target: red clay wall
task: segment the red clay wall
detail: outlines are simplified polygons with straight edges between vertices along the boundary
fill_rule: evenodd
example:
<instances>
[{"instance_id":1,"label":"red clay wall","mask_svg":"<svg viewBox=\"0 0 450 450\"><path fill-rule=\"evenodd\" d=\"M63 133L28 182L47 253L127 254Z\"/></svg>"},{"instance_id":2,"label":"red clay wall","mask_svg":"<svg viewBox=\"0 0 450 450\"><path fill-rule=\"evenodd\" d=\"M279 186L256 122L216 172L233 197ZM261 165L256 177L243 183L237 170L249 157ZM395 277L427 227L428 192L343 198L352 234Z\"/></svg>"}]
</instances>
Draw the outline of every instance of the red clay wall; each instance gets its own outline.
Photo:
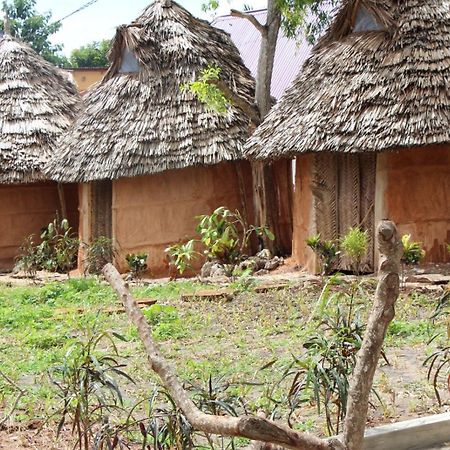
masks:
<instances>
[{"instance_id":1,"label":"red clay wall","mask_svg":"<svg viewBox=\"0 0 450 450\"><path fill-rule=\"evenodd\" d=\"M309 237L315 234L314 218L313 211L313 196L311 187L312 181L312 173L314 158L313 154L297 156L296 163L295 186L293 200L293 241L292 256L296 263L313 273L316 271L316 259L314 254L306 245L305 240Z\"/></svg>"},{"instance_id":2,"label":"red clay wall","mask_svg":"<svg viewBox=\"0 0 450 450\"><path fill-rule=\"evenodd\" d=\"M450 261L450 256L446 250L446 246L450 241L450 145L442 145L413 149L407 149L396 152L386 152L379 155L377 163L377 196L376 219L388 218L396 222L401 234L411 234L413 240L422 242L427 253L425 262L443 262Z\"/></svg>"},{"instance_id":3,"label":"red clay wall","mask_svg":"<svg viewBox=\"0 0 450 450\"><path fill-rule=\"evenodd\" d=\"M113 186L113 235L119 247L119 256L116 260L120 270L126 270L125 254L143 251L149 253L149 266L153 276L167 276L169 272L164 250L169 245L183 239L195 237L196 216L209 213L220 206L243 211L235 163L223 163L218 165L205 167L193 167L180 170L167 171L160 174L115 180ZM251 193L251 172L248 163L239 163L242 164L247 193ZM248 194L247 208L251 211L251 198Z\"/></svg>"},{"instance_id":4,"label":"red clay wall","mask_svg":"<svg viewBox=\"0 0 450 450\"><path fill-rule=\"evenodd\" d=\"M8 270L12 268L20 246L25 238L32 233L39 237L41 228L53 220L55 213L60 208L56 183L47 183L39 183L19 185L0 185L0 270ZM78 200L76 185L65 185L65 192L69 221L76 232L78 227L78 217L77 206Z\"/></svg>"}]
</instances>

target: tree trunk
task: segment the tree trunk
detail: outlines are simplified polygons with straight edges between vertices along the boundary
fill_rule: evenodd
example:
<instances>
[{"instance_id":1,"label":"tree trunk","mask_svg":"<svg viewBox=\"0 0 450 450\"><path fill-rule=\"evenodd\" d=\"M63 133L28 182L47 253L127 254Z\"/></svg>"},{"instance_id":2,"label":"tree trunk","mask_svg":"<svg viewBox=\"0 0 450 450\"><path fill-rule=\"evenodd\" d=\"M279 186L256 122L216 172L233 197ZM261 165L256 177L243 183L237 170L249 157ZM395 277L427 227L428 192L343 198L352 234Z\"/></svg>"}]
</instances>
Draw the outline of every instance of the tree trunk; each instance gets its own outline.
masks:
<instances>
[{"instance_id":1,"label":"tree trunk","mask_svg":"<svg viewBox=\"0 0 450 450\"><path fill-rule=\"evenodd\" d=\"M269 0L268 3L266 24L261 32L261 42L256 79L255 101L259 111L261 120L263 120L272 107L271 86L275 54L281 22L281 13L276 0ZM268 226L273 232L275 236L274 243L266 238L264 244L268 248L274 253L279 253L280 247L277 243L278 237L280 233L278 225L279 207L275 193L273 168L271 164L266 164L259 162L252 162L253 186L255 219L258 226Z\"/></svg>"}]
</instances>

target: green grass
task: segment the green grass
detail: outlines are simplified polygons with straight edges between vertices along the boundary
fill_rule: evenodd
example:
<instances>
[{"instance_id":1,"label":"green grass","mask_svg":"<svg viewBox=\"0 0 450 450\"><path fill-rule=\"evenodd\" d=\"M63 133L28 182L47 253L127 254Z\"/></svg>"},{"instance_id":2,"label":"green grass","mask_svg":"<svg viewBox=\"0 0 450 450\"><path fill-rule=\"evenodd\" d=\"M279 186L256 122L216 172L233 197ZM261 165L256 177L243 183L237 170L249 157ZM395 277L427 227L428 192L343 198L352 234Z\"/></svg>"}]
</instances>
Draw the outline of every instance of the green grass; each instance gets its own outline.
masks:
<instances>
[{"instance_id":1,"label":"green grass","mask_svg":"<svg viewBox=\"0 0 450 450\"><path fill-rule=\"evenodd\" d=\"M229 391L233 396L241 398L250 412L262 407L270 411L274 406L274 400L285 398L288 382L280 383L269 393L265 390L280 380L286 367L292 360L292 355L301 356L306 337L319 326L319 320L307 322L317 301L318 291L312 288L293 287L289 289L257 295L251 292L242 292L232 301L212 301L204 299L180 300L180 296L206 287L195 281L183 281L132 288L136 298L156 298L158 303L145 309L144 313L163 352L172 362L183 380L204 384L210 376L222 377L232 384ZM117 345L126 365L125 370L133 376L137 385L125 384L124 389L129 403L148 396L157 381L149 366L136 332L125 314L103 313L102 308L120 305L110 287L94 278L86 278L50 283L44 286L16 287L0 286L0 370L26 390L14 419L23 420L51 415L55 407L55 393L47 375L49 369L63 361L68 348L83 336L84 330L94 327L99 330L113 331L125 336L127 342L118 341ZM399 349L424 344L436 333L444 331L444 324L439 321L433 324L428 320L434 308L435 300L423 295L413 294L402 298L398 303L396 317L388 331L385 348L388 358ZM305 404L302 408L302 416L295 421L295 428L303 430L322 430L312 404ZM0 404L7 408L15 398L15 391L0 376ZM356 302L364 318L370 306L373 286L368 294ZM329 307L341 301L343 296L335 296ZM274 359L274 364L263 370L259 369ZM335 286L334 291L346 288Z\"/></svg>"}]
</instances>

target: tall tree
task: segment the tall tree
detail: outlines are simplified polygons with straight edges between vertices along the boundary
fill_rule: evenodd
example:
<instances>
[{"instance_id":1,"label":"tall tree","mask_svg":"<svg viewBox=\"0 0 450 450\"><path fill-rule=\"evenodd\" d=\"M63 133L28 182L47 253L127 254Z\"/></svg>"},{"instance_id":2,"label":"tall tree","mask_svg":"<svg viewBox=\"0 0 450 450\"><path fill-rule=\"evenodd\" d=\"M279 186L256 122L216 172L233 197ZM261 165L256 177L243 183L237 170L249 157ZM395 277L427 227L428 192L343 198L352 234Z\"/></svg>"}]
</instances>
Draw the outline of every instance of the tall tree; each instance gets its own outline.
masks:
<instances>
[{"instance_id":1,"label":"tall tree","mask_svg":"<svg viewBox=\"0 0 450 450\"><path fill-rule=\"evenodd\" d=\"M261 42L256 79L255 102L257 113L248 116L256 127L264 118L270 110L273 104L273 100L271 96L271 86L275 54L280 28L288 37L295 38L305 33L310 41L314 40L328 23L330 15L324 8L324 4L335 5L339 0L267 0L267 17L265 23L261 23L251 12L245 11L231 10L231 15L246 19L257 29L261 36ZM268 225L274 232L275 236L279 236L278 219L280 215L279 207L274 186L275 180L273 165L259 162L252 162L253 184L253 199L255 214L255 220L258 225ZM202 6L205 11L218 9L219 0L209 0ZM281 251L280 242L276 240L273 244L269 241L264 244L276 252ZM215 83L223 91L224 95L236 103L237 99L227 89L223 90L221 84Z\"/></svg>"},{"instance_id":2,"label":"tall tree","mask_svg":"<svg viewBox=\"0 0 450 450\"><path fill-rule=\"evenodd\" d=\"M62 66L67 65L67 58L60 54L63 45L55 45L50 42L50 36L57 32L61 26L61 22L51 22L52 12L38 13L36 10L36 0L3 0L3 10L7 17L12 35L19 38L30 45L34 50L47 60L57 65ZM4 30L4 24L0 24L0 28Z\"/></svg>"},{"instance_id":3,"label":"tall tree","mask_svg":"<svg viewBox=\"0 0 450 450\"><path fill-rule=\"evenodd\" d=\"M70 63L72 67L106 67L109 65L108 54L110 47L111 40L107 39L103 39L105 40L93 42L72 51L70 58Z\"/></svg>"}]
</instances>

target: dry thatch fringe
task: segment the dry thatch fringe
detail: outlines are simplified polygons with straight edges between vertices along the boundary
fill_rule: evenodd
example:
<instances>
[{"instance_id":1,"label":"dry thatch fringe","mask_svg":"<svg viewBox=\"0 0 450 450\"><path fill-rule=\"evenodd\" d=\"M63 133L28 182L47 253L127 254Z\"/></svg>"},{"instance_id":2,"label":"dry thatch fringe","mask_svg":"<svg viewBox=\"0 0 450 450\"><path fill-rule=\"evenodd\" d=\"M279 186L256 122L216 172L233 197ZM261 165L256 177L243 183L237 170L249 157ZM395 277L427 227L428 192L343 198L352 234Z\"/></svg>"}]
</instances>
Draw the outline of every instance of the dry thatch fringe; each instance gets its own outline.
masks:
<instances>
[{"instance_id":1,"label":"dry thatch fringe","mask_svg":"<svg viewBox=\"0 0 450 450\"><path fill-rule=\"evenodd\" d=\"M209 65L217 65L222 69L221 77L233 91L252 104L254 95L254 81L241 59L238 51L227 34L194 17L174 2L156 0L132 24L118 28L111 52L112 64L103 81L89 92L85 98L86 110L60 141L58 156L49 162L45 172L55 180L80 182L143 175L201 164L211 164L242 158L243 144L248 136L248 117L238 108L232 105L224 116L210 110L189 92L180 90L180 85L192 81ZM125 47L137 57L141 69L136 73L120 73Z\"/></svg>"},{"instance_id":2,"label":"dry thatch fringe","mask_svg":"<svg viewBox=\"0 0 450 450\"><path fill-rule=\"evenodd\" d=\"M299 153L325 151L348 152L366 152L450 142L450 91L448 87L450 76L450 8L448 0L387 0L372 2L351 0L346 2L329 31L316 48L292 86L247 143L245 153L249 158L266 159L291 156ZM386 31L370 31L347 34L351 28L346 21L348 17L356 17L356 11L351 9L359 4L364 6L387 27Z\"/></svg>"},{"instance_id":3,"label":"dry thatch fringe","mask_svg":"<svg viewBox=\"0 0 450 450\"><path fill-rule=\"evenodd\" d=\"M55 151L55 144L58 136L69 127L80 107L80 100L76 88L62 71L46 61L27 45L9 36L2 36L0 40L0 183L26 183L43 179L42 166Z\"/></svg>"}]
</instances>

